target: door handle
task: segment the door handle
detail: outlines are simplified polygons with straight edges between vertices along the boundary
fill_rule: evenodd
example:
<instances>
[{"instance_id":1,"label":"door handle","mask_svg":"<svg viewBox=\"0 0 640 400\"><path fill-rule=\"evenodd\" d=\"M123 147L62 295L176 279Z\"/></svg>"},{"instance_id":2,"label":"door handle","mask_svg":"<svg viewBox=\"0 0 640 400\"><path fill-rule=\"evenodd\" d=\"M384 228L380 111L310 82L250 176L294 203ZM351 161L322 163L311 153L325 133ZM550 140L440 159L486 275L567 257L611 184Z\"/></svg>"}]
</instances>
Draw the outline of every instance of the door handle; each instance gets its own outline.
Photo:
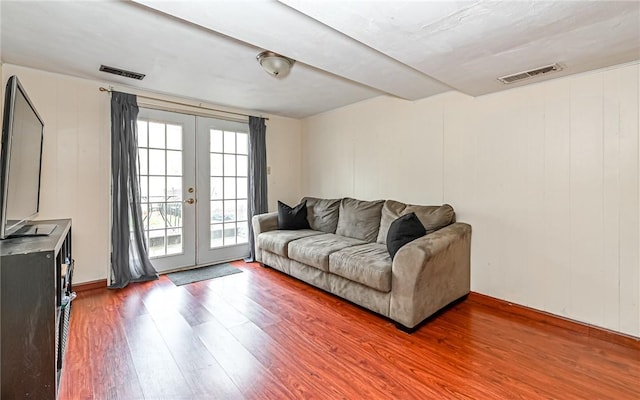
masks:
<instances>
[{"instance_id":1,"label":"door handle","mask_svg":"<svg viewBox=\"0 0 640 400\"><path fill-rule=\"evenodd\" d=\"M184 202L188 204L194 204L195 202L196 201L192 198L190 198L184 201Z\"/></svg>"}]
</instances>

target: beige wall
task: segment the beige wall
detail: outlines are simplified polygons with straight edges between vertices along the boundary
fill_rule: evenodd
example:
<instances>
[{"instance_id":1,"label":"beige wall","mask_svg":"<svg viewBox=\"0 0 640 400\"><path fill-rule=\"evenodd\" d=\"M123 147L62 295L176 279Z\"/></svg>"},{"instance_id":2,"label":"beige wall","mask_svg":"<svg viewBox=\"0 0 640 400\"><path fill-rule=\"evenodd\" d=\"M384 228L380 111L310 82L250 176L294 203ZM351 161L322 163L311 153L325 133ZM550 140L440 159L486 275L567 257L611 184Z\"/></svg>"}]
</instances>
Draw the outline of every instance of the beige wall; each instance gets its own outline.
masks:
<instances>
[{"instance_id":1,"label":"beige wall","mask_svg":"<svg viewBox=\"0 0 640 400\"><path fill-rule=\"evenodd\" d=\"M17 75L34 103L45 122L45 134L40 219L55 218L73 218L73 249L76 262L75 281L79 283L105 279L109 268L110 233L110 97L97 89L107 83L75 78L12 65L4 64L2 68L3 87L11 75ZM278 198L293 202L301 198L300 147L300 121L270 115L267 131L267 158L272 170L268 180L269 201L272 208Z\"/></svg>"},{"instance_id":2,"label":"beige wall","mask_svg":"<svg viewBox=\"0 0 640 400\"><path fill-rule=\"evenodd\" d=\"M269 173L268 178L268 202L270 211L277 211L277 201L279 200L291 205L297 204L302 197L301 144L301 138L302 124L300 120L273 116L267 121L267 160Z\"/></svg>"},{"instance_id":3,"label":"beige wall","mask_svg":"<svg viewBox=\"0 0 640 400\"><path fill-rule=\"evenodd\" d=\"M472 290L609 329L640 336L639 172L638 110L639 66L635 64L551 81L476 98L452 92L415 102L381 97L306 119L303 123L303 191L311 195L327 197L351 196L363 199L389 198L421 204L451 203L456 209L459 219L473 224L472 255Z\"/></svg>"},{"instance_id":4,"label":"beige wall","mask_svg":"<svg viewBox=\"0 0 640 400\"><path fill-rule=\"evenodd\" d=\"M45 123L40 210L39 219L62 218L73 218L73 251L77 266L74 275L76 283L106 278L109 259L109 195L110 191L109 164L109 97L97 91L100 83L5 64L3 68L3 86L11 75L17 75Z\"/></svg>"}]
</instances>

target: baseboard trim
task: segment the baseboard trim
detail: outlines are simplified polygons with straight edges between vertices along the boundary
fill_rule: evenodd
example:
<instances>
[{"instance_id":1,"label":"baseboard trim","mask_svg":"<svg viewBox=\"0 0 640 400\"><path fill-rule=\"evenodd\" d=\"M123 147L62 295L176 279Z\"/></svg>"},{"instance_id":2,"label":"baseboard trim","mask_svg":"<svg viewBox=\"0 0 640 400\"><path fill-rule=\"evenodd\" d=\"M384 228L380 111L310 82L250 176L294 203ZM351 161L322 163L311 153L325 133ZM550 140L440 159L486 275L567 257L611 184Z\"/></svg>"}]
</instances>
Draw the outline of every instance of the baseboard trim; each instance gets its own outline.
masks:
<instances>
[{"instance_id":1,"label":"baseboard trim","mask_svg":"<svg viewBox=\"0 0 640 400\"><path fill-rule=\"evenodd\" d=\"M77 292L81 292L91 290L98 289L107 288L107 280L105 279L100 279L102 280L98 280L86 282L75 284L73 284L73 290Z\"/></svg>"},{"instance_id":2,"label":"baseboard trim","mask_svg":"<svg viewBox=\"0 0 640 400\"><path fill-rule=\"evenodd\" d=\"M476 292L470 292L468 299L470 300L494 308L543 323L559 327L585 336L602 340L634 349L640 351L640 338L588 324L525 306L513 303Z\"/></svg>"}]
</instances>

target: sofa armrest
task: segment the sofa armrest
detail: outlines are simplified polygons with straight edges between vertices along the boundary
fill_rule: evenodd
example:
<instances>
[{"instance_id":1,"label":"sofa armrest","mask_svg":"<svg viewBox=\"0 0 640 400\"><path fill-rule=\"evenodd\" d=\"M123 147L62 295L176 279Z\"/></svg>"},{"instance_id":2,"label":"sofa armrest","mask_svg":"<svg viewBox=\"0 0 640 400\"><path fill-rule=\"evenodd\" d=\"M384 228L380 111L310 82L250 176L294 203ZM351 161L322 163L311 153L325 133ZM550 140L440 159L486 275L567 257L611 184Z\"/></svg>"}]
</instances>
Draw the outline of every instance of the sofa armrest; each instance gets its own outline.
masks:
<instances>
[{"instance_id":1,"label":"sofa armrest","mask_svg":"<svg viewBox=\"0 0 640 400\"><path fill-rule=\"evenodd\" d=\"M392 288L390 302L390 318L409 328L413 328L422 321L448 304L468 294L470 290L470 256L471 226L464 223L454 223L448 226L409 243L401 248L397 253L392 264Z\"/></svg>"},{"instance_id":2,"label":"sofa armrest","mask_svg":"<svg viewBox=\"0 0 640 400\"><path fill-rule=\"evenodd\" d=\"M261 250L258 245L258 237L260 233L279 229L278 228L278 219L277 221L278 213L273 211L272 213L268 213L256 215L252 218L252 224L254 239L254 259L258 262L262 262L262 254Z\"/></svg>"}]
</instances>

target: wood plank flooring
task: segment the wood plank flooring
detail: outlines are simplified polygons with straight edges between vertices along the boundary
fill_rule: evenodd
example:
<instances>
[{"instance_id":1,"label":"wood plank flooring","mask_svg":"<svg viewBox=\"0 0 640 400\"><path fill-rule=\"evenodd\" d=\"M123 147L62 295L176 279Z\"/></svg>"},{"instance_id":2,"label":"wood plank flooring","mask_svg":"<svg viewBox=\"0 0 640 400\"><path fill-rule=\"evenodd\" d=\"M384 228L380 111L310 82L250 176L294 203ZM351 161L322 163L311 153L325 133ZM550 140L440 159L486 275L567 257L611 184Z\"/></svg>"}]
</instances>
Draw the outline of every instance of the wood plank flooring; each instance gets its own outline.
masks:
<instances>
[{"instance_id":1,"label":"wood plank flooring","mask_svg":"<svg viewBox=\"0 0 640 400\"><path fill-rule=\"evenodd\" d=\"M236 261L243 273L178 287L164 276L158 281L132 285L122 290L97 289L81 292L74 302L69 340L59 395L60 400L79 399L167 400L178 399L618 399L640 399L640 347L625 346L510 313L506 310L469 298L445 311L410 335L399 330L388 320L269 268Z\"/></svg>"}]
</instances>

